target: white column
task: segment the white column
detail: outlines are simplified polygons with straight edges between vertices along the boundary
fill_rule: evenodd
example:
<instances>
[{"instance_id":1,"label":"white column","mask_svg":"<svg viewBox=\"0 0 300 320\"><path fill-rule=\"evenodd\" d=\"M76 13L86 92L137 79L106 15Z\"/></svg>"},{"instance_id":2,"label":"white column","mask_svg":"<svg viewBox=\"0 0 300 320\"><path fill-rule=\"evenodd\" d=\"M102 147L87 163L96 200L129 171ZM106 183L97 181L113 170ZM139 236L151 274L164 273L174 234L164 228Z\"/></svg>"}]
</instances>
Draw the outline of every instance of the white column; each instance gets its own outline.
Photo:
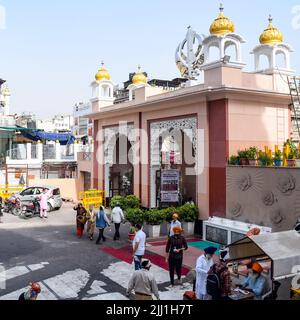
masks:
<instances>
[{"instance_id":1,"label":"white column","mask_svg":"<svg viewBox=\"0 0 300 320\"><path fill-rule=\"evenodd\" d=\"M29 163L31 160L31 152L32 144L31 143L27 143L26 146L27 159Z\"/></svg>"},{"instance_id":2,"label":"white column","mask_svg":"<svg viewBox=\"0 0 300 320\"><path fill-rule=\"evenodd\" d=\"M37 157L40 163L44 162L43 161L43 144L39 141L38 140L37 149Z\"/></svg>"},{"instance_id":3,"label":"white column","mask_svg":"<svg viewBox=\"0 0 300 320\"><path fill-rule=\"evenodd\" d=\"M55 147L56 159L57 160L61 160L61 147L59 141L56 141Z\"/></svg>"},{"instance_id":4,"label":"white column","mask_svg":"<svg viewBox=\"0 0 300 320\"><path fill-rule=\"evenodd\" d=\"M79 148L79 144L76 142L75 141L74 148L74 161L77 161L78 157Z\"/></svg>"}]
</instances>

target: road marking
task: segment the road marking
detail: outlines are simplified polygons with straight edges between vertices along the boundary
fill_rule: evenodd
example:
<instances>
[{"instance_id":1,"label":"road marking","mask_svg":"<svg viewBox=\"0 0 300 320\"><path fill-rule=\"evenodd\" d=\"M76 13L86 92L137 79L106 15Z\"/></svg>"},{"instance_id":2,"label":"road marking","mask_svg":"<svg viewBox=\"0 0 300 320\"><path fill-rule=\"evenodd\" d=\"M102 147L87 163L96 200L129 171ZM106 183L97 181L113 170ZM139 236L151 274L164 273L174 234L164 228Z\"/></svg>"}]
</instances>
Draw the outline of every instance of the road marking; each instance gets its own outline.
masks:
<instances>
[{"instance_id":1,"label":"road marking","mask_svg":"<svg viewBox=\"0 0 300 320\"><path fill-rule=\"evenodd\" d=\"M101 281L94 281L91 286L91 290L88 291L87 294L92 295L96 295L104 293L106 293L108 292L101 287L103 287L107 285L107 284Z\"/></svg>"},{"instance_id":2,"label":"road marking","mask_svg":"<svg viewBox=\"0 0 300 320\"><path fill-rule=\"evenodd\" d=\"M112 264L106 269L101 272L103 275L115 282L124 288L127 289L129 280L132 275L134 271L133 265L131 265L125 262L118 262ZM151 269L151 273L154 275L156 280L158 284L162 284L166 283L170 281L169 274L169 272L155 265L153 265Z\"/></svg>"},{"instance_id":3,"label":"road marking","mask_svg":"<svg viewBox=\"0 0 300 320\"><path fill-rule=\"evenodd\" d=\"M89 298L85 298L82 300L98 300L96 301L104 300L115 301L128 300L128 298L121 294L117 292L113 293L110 293L104 294Z\"/></svg>"},{"instance_id":4,"label":"road marking","mask_svg":"<svg viewBox=\"0 0 300 320\"><path fill-rule=\"evenodd\" d=\"M75 270L66 272L62 274L49 279L42 281L61 299L68 299L77 298L79 293L86 285L89 280L90 276L88 272L84 270L80 269Z\"/></svg>"}]
</instances>

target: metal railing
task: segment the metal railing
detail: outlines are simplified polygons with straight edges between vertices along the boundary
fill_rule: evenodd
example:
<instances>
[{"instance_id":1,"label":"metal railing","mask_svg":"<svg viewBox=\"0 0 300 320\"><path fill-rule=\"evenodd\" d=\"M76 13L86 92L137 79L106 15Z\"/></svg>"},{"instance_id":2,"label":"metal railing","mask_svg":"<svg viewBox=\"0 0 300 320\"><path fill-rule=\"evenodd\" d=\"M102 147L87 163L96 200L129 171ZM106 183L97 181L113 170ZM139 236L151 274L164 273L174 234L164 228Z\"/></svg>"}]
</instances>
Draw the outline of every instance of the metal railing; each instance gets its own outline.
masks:
<instances>
[{"instance_id":1,"label":"metal railing","mask_svg":"<svg viewBox=\"0 0 300 320\"><path fill-rule=\"evenodd\" d=\"M15 145L15 147L9 150L8 149L7 156L12 160L26 160L27 158L27 149L25 144L18 144L20 145Z\"/></svg>"}]
</instances>

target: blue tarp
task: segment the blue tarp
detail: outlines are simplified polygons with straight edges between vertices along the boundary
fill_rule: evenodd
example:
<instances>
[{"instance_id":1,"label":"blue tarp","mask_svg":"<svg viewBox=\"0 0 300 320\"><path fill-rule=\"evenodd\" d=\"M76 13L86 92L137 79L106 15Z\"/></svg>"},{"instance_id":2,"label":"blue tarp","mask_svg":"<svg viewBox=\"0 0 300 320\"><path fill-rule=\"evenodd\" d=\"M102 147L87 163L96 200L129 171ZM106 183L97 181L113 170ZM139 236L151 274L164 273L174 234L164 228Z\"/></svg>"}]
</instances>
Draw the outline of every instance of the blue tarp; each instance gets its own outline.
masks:
<instances>
[{"instance_id":1,"label":"blue tarp","mask_svg":"<svg viewBox=\"0 0 300 320\"><path fill-rule=\"evenodd\" d=\"M37 130L20 130L21 134L28 139L35 141L59 141L61 145L75 144L75 137L70 133L48 133L43 131Z\"/></svg>"}]
</instances>

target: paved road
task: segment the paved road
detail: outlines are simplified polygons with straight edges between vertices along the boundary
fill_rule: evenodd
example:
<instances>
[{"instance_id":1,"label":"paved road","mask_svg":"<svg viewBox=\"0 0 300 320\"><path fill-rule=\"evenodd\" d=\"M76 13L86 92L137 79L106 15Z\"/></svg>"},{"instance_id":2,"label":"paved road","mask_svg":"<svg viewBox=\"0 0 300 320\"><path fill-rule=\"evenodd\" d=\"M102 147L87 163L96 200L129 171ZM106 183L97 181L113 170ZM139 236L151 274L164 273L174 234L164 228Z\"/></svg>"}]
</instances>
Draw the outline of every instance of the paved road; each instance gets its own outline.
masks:
<instances>
[{"instance_id":1,"label":"paved road","mask_svg":"<svg viewBox=\"0 0 300 320\"><path fill-rule=\"evenodd\" d=\"M101 251L99 246L87 239L78 240L75 233L75 213L69 204L65 204L62 210L50 213L48 221L37 218L25 221L11 215L5 215L0 228L0 300L15 300L31 281L39 281L42 285L41 300L87 299L96 300L125 300L125 289L133 270L130 264L116 259L112 256ZM156 275L162 299L181 300L183 292L191 288L187 283L184 287L178 287L168 290L169 280L168 272L154 265L151 271ZM116 243L112 240L112 231L107 230L108 242L110 246L118 248L124 246L127 240ZM123 231L123 238L126 239L128 225ZM1 281L4 277L8 280L4 283Z\"/></svg>"}]
</instances>

